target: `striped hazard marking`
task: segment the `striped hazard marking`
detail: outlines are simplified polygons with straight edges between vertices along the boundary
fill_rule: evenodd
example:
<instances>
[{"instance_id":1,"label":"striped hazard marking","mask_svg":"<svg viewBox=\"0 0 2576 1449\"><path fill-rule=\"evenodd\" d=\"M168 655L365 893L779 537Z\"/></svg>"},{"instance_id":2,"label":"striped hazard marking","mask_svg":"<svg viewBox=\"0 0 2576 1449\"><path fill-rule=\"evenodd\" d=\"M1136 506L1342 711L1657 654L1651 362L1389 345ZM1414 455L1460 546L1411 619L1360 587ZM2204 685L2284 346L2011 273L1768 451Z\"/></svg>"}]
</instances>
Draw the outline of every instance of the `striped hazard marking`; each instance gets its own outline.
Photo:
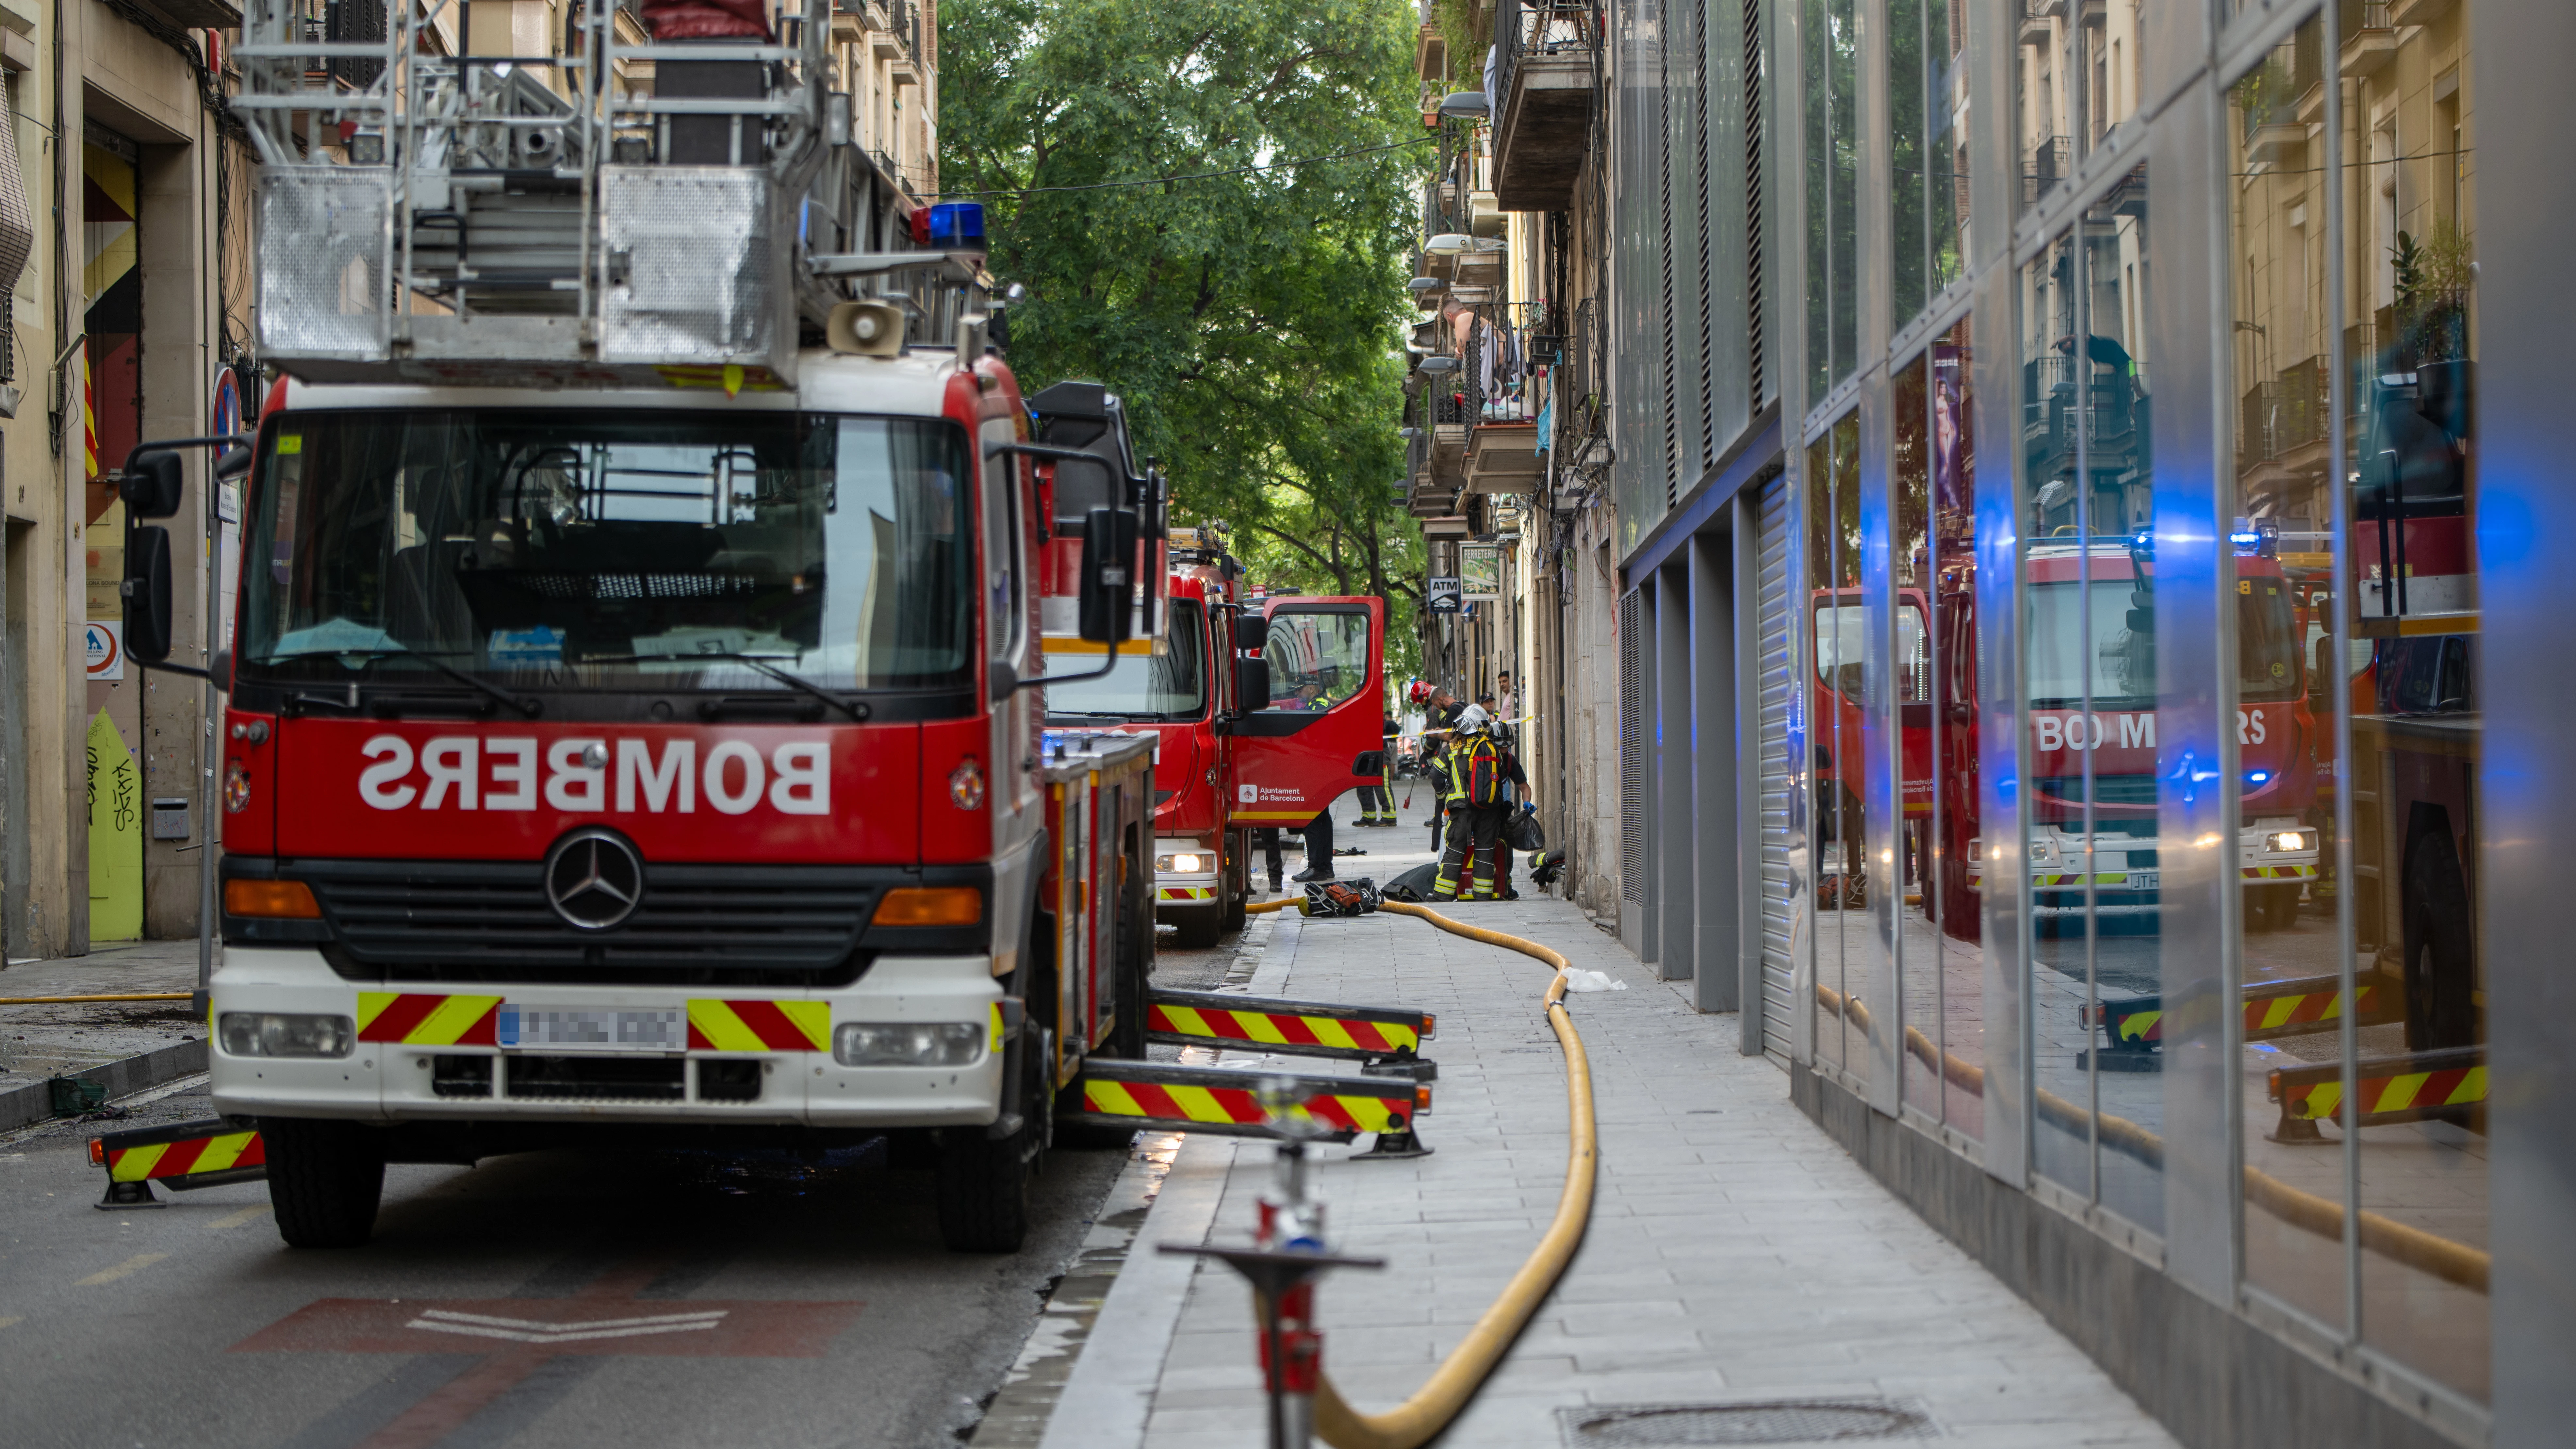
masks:
<instances>
[{"instance_id":1,"label":"striped hazard marking","mask_svg":"<svg viewBox=\"0 0 2576 1449\"><path fill-rule=\"evenodd\" d=\"M177 1128L192 1134L171 1140L121 1145L116 1135L97 1140L93 1158L102 1158L111 1182L134 1182L177 1178L265 1166L264 1145L259 1131L236 1128L220 1119ZM165 1136L174 1129L157 1129L147 1133L128 1133L121 1136Z\"/></svg>"},{"instance_id":2,"label":"striped hazard marking","mask_svg":"<svg viewBox=\"0 0 2576 1449\"><path fill-rule=\"evenodd\" d=\"M2312 1033L2335 1027L2344 1015L2344 994L2334 977L2250 985L2242 1006L2245 1040L2254 1041ZM2104 1002L2097 1008L2079 1008L2079 1015L2089 1022L2098 1017L2115 1045L2159 1045L2164 1012L2160 996L2145 996L2124 1001ZM2395 1019L2383 1012L2391 994L2376 982L2362 982L2353 991L2357 1021L2367 1024Z\"/></svg>"},{"instance_id":3,"label":"striped hazard marking","mask_svg":"<svg viewBox=\"0 0 2576 1449\"><path fill-rule=\"evenodd\" d=\"M764 1051L822 1051L828 1049L830 1034L830 1003L821 1001L689 999L687 1003L689 1049L737 1052Z\"/></svg>"},{"instance_id":4,"label":"striped hazard marking","mask_svg":"<svg viewBox=\"0 0 2576 1449\"><path fill-rule=\"evenodd\" d=\"M1105 1059L1092 1062L1078 1082L1082 1116L1134 1126L1161 1125L1186 1130L1210 1130L1238 1135L1268 1135L1264 1090L1283 1080L1293 1083L1292 1101L1342 1141L1360 1133L1406 1132L1413 1118L1430 1109L1430 1087L1407 1080L1358 1077L1288 1076L1260 1068L1216 1068Z\"/></svg>"},{"instance_id":5,"label":"striped hazard marking","mask_svg":"<svg viewBox=\"0 0 2576 1449\"><path fill-rule=\"evenodd\" d=\"M425 993L359 992L357 1020L359 1041L431 1046L470 1045L497 1046L497 1016L503 997Z\"/></svg>"},{"instance_id":6,"label":"striped hazard marking","mask_svg":"<svg viewBox=\"0 0 2576 1449\"><path fill-rule=\"evenodd\" d=\"M1435 1020L1426 1013L1385 1008L1349 1007L1206 992L1157 991L1148 998L1147 1030L1154 1039L1185 1044L1259 1046L1289 1051L1354 1058L1414 1054L1432 1030Z\"/></svg>"},{"instance_id":7,"label":"striped hazard marking","mask_svg":"<svg viewBox=\"0 0 2576 1449\"><path fill-rule=\"evenodd\" d=\"M2365 1126L2373 1120L2403 1120L2449 1108L2485 1103L2488 1095L2488 1072L2481 1049L2471 1048L2359 1062L2356 1097ZM2282 1104L2285 1118L2313 1121L2334 1120L2342 1104L2342 1086L2338 1067L2274 1072L2270 1095Z\"/></svg>"}]
</instances>

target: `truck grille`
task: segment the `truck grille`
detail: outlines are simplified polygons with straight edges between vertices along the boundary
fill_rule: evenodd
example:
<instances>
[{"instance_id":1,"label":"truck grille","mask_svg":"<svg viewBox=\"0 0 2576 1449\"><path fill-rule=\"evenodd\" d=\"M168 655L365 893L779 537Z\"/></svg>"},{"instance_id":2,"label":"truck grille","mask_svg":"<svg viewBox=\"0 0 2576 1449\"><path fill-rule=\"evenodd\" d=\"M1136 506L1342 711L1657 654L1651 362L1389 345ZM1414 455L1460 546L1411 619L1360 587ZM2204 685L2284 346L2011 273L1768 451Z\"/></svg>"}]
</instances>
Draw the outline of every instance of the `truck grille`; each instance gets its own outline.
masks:
<instances>
[{"instance_id":1,"label":"truck grille","mask_svg":"<svg viewBox=\"0 0 2576 1449\"><path fill-rule=\"evenodd\" d=\"M2157 803L2159 782L2157 776L2141 774L2103 774L2093 777L2093 803L2104 805L2153 805ZM2084 782L2081 776L2040 777L2035 782L2043 795L2060 802L2078 804L2084 800Z\"/></svg>"},{"instance_id":2,"label":"truck grille","mask_svg":"<svg viewBox=\"0 0 2576 1449\"><path fill-rule=\"evenodd\" d=\"M896 873L866 868L647 864L643 901L625 924L603 932L576 931L555 914L545 897L538 863L355 861L295 861L285 871L312 886L335 939L325 952L344 976L494 982L836 985L855 979L866 963L858 946L874 904Z\"/></svg>"}]
</instances>

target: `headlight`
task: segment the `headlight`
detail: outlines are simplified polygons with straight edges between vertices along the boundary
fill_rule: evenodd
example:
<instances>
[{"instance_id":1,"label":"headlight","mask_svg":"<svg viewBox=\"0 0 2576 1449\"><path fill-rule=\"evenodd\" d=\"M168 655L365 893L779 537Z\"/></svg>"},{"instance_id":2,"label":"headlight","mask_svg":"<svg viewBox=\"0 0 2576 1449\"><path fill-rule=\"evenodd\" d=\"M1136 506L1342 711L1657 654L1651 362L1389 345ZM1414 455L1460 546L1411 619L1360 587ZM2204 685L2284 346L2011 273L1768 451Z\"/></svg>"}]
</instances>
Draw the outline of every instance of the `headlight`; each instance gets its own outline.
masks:
<instances>
[{"instance_id":1,"label":"headlight","mask_svg":"<svg viewBox=\"0 0 2576 1449\"><path fill-rule=\"evenodd\" d=\"M982 1053L988 1028L976 1023L843 1023L835 1029L833 1057L842 1066L956 1067L973 1063Z\"/></svg>"},{"instance_id":2,"label":"headlight","mask_svg":"<svg viewBox=\"0 0 2576 1449\"><path fill-rule=\"evenodd\" d=\"M343 1058L351 1053L355 1040L354 1024L349 1017L332 1015L226 1012L219 1017L219 1032L225 1054L238 1057Z\"/></svg>"},{"instance_id":3,"label":"headlight","mask_svg":"<svg viewBox=\"0 0 2576 1449\"><path fill-rule=\"evenodd\" d=\"M1205 856L1195 853L1178 853L1156 857L1157 872L1198 873L1212 868Z\"/></svg>"},{"instance_id":4,"label":"headlight","mask_svg":"<svg viewBox=\"0 0 2576 1449\"><path fill-rule=\"evenodd\" d=\"M2293 830L2271 833L2264 838L2265 849L2276 852L2304 852L2315 848L2317 839L2314 832Z\"/></svg>"},{"instance_id":5,"label":"headlight","mask_svg":"<svg viewBox=\"0 0 2576 1449\"><path fill-rule=\"evenodd\" d=\"M2047 840L2035 839L2030 842L2029 849L2031 858L2035 861L2044 861L2052 859L2054 855L2054 848Z\"/></svg>"}]
</instances>

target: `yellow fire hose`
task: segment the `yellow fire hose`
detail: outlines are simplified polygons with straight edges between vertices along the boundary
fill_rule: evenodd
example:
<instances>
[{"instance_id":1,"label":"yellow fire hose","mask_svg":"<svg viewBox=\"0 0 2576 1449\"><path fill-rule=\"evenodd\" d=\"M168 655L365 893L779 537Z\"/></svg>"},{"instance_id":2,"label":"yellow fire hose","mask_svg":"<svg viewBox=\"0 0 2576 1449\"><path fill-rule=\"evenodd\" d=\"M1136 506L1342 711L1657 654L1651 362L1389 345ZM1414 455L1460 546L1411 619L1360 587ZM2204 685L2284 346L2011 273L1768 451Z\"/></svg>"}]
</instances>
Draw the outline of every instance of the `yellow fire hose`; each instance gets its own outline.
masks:
<instances>
[{"instance_id":1,"label":"yellow fire hose","mask_svg":"<svg viewBox=\"0 0 2576 1449\"><path fill-rule=\"evenodd\" d=\"M2364 1209L2360 1214L2360 1241L2365 1248L2434 1276L2484 1294L2489 1289L2492 1254ZM2247 1200L2299 1228L2339 1241L2344 1233L2344 1206L2338 1201L2295 1187L2249 1164L2243 1171ZM1984 1069L1936 1046L1925 1032L1909 1024L1903 1031L1908 1052L1967 1091L1983 1094ZM2105 1114L2098 1118L2101 1142L2161 1168L2164 1146L2161 1136L2128 1118ZM2064 1130L2081 1136L2090 1113L2085 1108L2043 1088L2034 1095L2039 1116ZM1871 1015L1864 1004L1818 984L1818 1001L1867 1032Z\"/></svg>"},{"instance_id":2,"label":"yellow fire hose","mask_svg":"<svg viewBox=\"0 0 2576 1449\"><path fill-rule=\"evenodd\" d=\"M186 1001L194 999L192 993L157 993L8 997L0 998L0 1007L21 1005L167 1001Z\"/></svg>"},{"instance_id":3,"label":"yellow fire hose","mask_svg":"<svg viewBox=\"0 0 2576 1449\"><path fill-rule=\"evenodd\" d=\"M1415 1449L1448 1426L1496 1365L1568 1265L1585 1231L1593 1198L1597 1163L1594 1110L1587 1055L1562 1000L1567 959L1556 951L1523 938L1458 922L1416 904L1387 901L1379 909L1420 918L1452 934L1518 951L1550 965L1556 973L1543 997L1548 1020L1565 1055L1570 1133L1567 1172L1556 1213L1536 1248L1454 1351L1411 1398L1384 1413L1365 1414L1348 1405L1327 1376L1320 1375L1315 1401L1317 1433L1336 1449ZM1296 897L1247 905L1248 914L1303 906Z\"/></svg>"}]
</instances>

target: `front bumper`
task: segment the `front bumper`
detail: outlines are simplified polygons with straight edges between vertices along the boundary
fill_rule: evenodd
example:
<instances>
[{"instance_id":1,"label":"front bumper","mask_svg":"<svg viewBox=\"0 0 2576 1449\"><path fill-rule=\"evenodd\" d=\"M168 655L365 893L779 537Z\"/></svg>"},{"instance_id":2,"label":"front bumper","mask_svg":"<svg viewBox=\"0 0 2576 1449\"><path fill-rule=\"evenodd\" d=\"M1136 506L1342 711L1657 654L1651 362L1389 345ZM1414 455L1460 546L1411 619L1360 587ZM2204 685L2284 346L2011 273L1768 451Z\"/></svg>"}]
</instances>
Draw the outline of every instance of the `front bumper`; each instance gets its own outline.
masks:
<instances>
[{"instance_id":1,"label":"front bumper","mask_svg":"<svg viewBox=\"0 0 2576 1449\"><path fill-rule=\"evenodd\" d=\"M210 1090L217 1113L393 1122L487 1120L781 1124L827 1127L981 1126L997 1118L1002 1074L1001 993L986 956L881 956L850 986L825 990L422 983L362 985L338 977L315 950L229 947L212 984L212 1011L342 1014L361 1024L355 1050L341 1059L239 1057L210 1042ZM685 1013L691 1030L685 1051L586 1051L561 1045L515 1049L500 1045L494 1021L504 1005L530 1009ZM985 1049L959 1067L843 1066L831 1054L834 1031L844 1023L972 1022L986 1024ZM587 1063L659 1063L639 1070L677 1078L627 1097L592 1089L580 1097L523 1095L511 1077L511 1063L537 1058ZM491 1058L484 1094L455 1095L459 1058ZM710 1071L713 1063L758 1063L756 1092L740 1065Z\"/></svg>"}]
</instances>

